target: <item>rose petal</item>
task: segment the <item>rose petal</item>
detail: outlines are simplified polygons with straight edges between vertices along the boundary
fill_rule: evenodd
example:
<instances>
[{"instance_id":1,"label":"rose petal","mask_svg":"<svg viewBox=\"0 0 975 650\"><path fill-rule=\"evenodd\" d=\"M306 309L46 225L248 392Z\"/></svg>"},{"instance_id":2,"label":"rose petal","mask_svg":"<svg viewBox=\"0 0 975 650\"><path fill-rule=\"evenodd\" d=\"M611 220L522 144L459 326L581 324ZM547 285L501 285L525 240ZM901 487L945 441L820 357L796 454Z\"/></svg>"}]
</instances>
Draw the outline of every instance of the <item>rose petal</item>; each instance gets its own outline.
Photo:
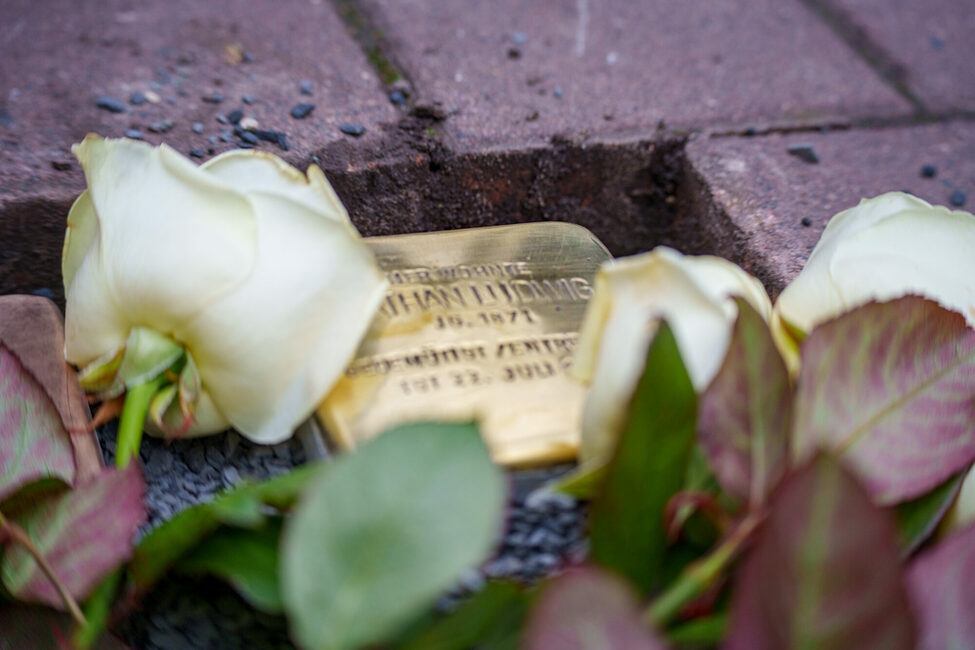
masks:
<instances>
[{"instance_id":1,"label":"rose petal","mask_svg":"<svg viewBox=\"0 0 975 650\"><path fill-rule=\"evenodd\" d=\"M82 263L90 248L94 245L98 232L98 220L87 189L74 201L67 218L67 226L62 253L62 273L64 289L67 293L75 274Z\"/></svg>"},{"instance_id":2,"label":"rose petal","mask_svg":"<svg viewBox=\"0 0 975 650\"><path fill-rule=\"evenodd\" d=\"M646 351L660 318L667 320L674 332L686 367L696 389L700 392L709 384L723 361L737 311L731 296L738 295L749 301L764 318L768 318L772 306L760 283L731 262L710 256L685 256L667 247L658 247L652 252L609 262L600 271L596 281L595 293L582 328L573 367L576 375L592 384L583 415L581 462L601 462L613 448L636 383L642 371Z\"/></svg>"},{"instance_id":3,"label":"rose petal","mask_svg":"<svg viewBox=\"0 0 975 650\"><path fill-rule=\"evenodd\" d=\"M838 214L831 219L802 271L779 296L773 312L773 333L792 370L798 369L798 336L809 332L818 324L872 300L883 301L909 294L917 294L935 300L947 308L961 312L970 324L975 326L975 258L975 217L967 212L949 210L904 193L893 192L862 201L855 207Z\"/></svg>"},{"instance_id":4,"label":"rose petal","mask_svg":"<svg viewBox=\"0 0 975 650\"><path fill-rule=\"evenodd\" d=\"M231 294L216 302L177 333L196 361L204 387L220 411L246 437L269 445L289 437L294 426L309 414L345 368L372 319L385 290L385 282L369 250L342 225L298 204L270 194L257 193L249 195L258 219L258 260L248 281Z\"/></svg>"},{"instance_id":5,"label":"rose petal","mask_svg":"<svg viewBox=\"0 0 975 650\"><path fill-rule=\"evenodd\" d=\"M100 236L98 240L102 280L129 323L149 326L167 335L243 281L252 270L256 251L256 222L248 201L235 191L165 145L156 148L130 140L107 140L90 136L73 148L87 175L89 197L98 216ZM87 319L86 337L101 327L100 317ZM73 289L75 302L91 300L89 294Z\"/></svg>"}]
</instances>

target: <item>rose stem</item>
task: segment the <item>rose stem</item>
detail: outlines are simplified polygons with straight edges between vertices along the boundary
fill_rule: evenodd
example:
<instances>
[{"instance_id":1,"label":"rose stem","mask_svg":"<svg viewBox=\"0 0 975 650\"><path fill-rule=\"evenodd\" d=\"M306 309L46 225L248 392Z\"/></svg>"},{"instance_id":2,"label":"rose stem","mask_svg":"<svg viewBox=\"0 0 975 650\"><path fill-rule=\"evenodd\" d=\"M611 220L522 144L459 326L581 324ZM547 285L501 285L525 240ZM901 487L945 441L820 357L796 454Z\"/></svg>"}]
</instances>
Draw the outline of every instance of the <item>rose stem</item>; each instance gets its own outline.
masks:
<instances>
[{"instance_id":1,"label":"rose stem","mask_svg":"<svg viewBox=\"0 0 975 650\"><path fill-rule=\"evenodd\" d=\"M153 395L168 381L163 372L154 379L132 387L127 392L119 423L116 454L116 466L121 469L127 467L132 458L138 455L146 414Z\"/></svg>"},{"instance_id":2,"label":"rose stem","mask_svg":"<svg viewBox=\"0 0 975 650\"><path fill-rule=\"evenodd\" d=\"M750 514L744 518L727 539L723 542L710 554L691 565L678 577L676 581L649 605L644 614L645 620L657 629L664 629L680 612L686 604L702 593L720 577L729 564L737 555L742 546L747 542L758 525L760 517L754 514Z\"/></svg>"},{"instance_id":3,"label":"rose stem","mask_svg":"<svg viewBox=\"0 0 975 650\"><path fill-rule=\"evenodd\" d=\"M76 622L80 625L87 625L87 621L78 604L57 575L54 569L24 530L14 522L10 521L0 513L0 529L10 538L24 546L37 563L58 592L61 599Z\"/></svg>"}]
</instances>

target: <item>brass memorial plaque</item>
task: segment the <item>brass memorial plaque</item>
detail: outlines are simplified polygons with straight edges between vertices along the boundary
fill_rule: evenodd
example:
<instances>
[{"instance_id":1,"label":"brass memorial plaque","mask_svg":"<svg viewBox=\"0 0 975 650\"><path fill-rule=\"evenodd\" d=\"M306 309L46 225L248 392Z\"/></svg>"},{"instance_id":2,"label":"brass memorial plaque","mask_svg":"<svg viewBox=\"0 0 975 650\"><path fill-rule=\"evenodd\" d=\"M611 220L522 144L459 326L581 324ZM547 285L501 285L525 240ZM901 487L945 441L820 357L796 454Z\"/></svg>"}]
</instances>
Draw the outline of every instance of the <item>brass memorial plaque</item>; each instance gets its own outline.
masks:
<instances>
[{"instance_id":1,"label":"brass memorial plaque","mask_svg":"<svg viewBox=\"0 0 975 650\"><path fill-rule=\"evenodd\" d=\"M386 272L390 286L371 329L346 372L318 409L317 416L335 446L346 449L399 423L421 420L477 420L496 462L521 466L568 460L576 456L584 388L566 373L598 266L611 255L587 229L570 223L547 222L365 239Z\"/></svg>"}]
</instances>

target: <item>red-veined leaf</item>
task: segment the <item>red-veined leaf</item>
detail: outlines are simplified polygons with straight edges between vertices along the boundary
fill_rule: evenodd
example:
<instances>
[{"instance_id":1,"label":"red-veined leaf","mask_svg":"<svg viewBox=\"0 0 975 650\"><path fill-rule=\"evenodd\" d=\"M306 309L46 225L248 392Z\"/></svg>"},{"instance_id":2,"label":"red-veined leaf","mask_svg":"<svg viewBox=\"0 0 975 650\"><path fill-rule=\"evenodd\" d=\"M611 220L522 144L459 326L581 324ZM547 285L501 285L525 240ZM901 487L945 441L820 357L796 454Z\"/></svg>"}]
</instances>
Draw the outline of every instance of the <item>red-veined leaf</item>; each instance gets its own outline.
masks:
<instances>
[{"instance_id":1,"label":"red-veined leaf","mask_svg":"<svg viewBox=\"0 0 975 650\"><path fill-rule=\"evenodd\" d=\"M890 513L873 504L863 486L833 458L818 454L809 464L785 478L770 500L768 516L747 559L735 590L729 650L757 650L785 648L805 648L909 650L914 647L914 625L900 568L896 532Z\"/></svg>"},{"instance_id":2,"label":"red-veined leaf","mask_svg":"<svg viewBox=\"0 0 975 650\"><path fill-rule=\"evenodd\" d=\"M662 650L666 647L649 629L644 622L635 591L621 579L612 574L593 568L580 568L571 571L556 579L543 590L530 614L523 645L526 650Z\"/></svg>"},{"instance_id":3,"label":"red-veined leaf","mask_svg":"<svg viewBox=\"0 0 975 650\"><path fill-rule=\"evenodd\" d=\"M75 598L81 600L108 574L131 555L136 530L147 518L142 500L146 486L137 463L124 470L106 470L95 480L44 499L17 513L9 513L9 518L21 526L53 568L61 581ZM0 575L11 594L22 600L45 603L57 607L63 605L56 590L27 550L20 545L8 544L0 562Z\"/></svg>"},{"instance_id":4,"label":"red-veined leaf","mask_svg":"<svg viewBox=\"0 0 975 650\"><path fill-rule=\"evenodd\" d=\"M968 328L963 317L923 298L907 297L885 303L869 303L815 329L803 344L796 396L792 442L799 457L806 457L817 447L823 447L844 458L865 483L875 501L889 505L924 494L975 460L975 330Z\"/></svg>"},{"instance_id":5,"label":"red-veined leaf","mask_svg":"<svg viewBox=\"0 0 975 650\"><path fill-rule=\"evenodd\" d=\"M697 435L712 470L724 489L755 506L759 506L786 469L791 398L790 380L786 366L774 343L766 323L747 301L737 297L738 316L724 362L718 374L700 398Z\"/></svg>"}]
</instances>

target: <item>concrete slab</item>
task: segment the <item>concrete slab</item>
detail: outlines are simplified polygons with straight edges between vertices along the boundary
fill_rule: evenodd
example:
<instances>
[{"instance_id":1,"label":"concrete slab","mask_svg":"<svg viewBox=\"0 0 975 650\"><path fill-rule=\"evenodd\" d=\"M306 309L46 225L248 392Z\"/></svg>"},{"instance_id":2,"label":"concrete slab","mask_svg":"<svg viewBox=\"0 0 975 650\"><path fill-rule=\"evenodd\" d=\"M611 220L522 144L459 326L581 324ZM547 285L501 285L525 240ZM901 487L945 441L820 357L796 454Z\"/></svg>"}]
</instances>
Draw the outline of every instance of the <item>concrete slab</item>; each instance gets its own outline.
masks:
<instances>
[{"instance_id":1,"label":"concrete slab","mask_svg":"<svg viewBox=\"0 0 975 650\"><path fill-rule=\"evenodd\" d=\"M930 0L923 3L912 0L825 0L825 5L844 18L856 31L858 36L877 48L897 66L897 73L928 110L938 113L975 112L975 38L975 8L969 0Z\"/></svg>"},{"instance_id":2,"label":"concrete slab","mask_svg":"<svg viewBox=\"0 0 975 650\"><path fill-rule=\"evenodd\" d=\"M652 134L660 122L679 128L714 124L760 122L814 122L863 117L888 117L911 112L907 103L873 73L815 14L794 0L719 0L681 3L619 0L560 0L542 3L513 0L485 3L460 3L449 0L362 0L359 4L381 34L388 55L414 83L422 104L446 113L449 132L460 150L547 141L552 134Z\"/></svg>"},{"instance_id":3,"label":"concrete slab","mask_svg":"<svg viewBox=\"0 0 975 650\"><path fill-rule=\"evenodd\" d=\"M933 203L951 206L951 196L965 194L965 210L975 210L975 123L946 123L923 126L858 131L702 139L689 143L686 150L688 168L678 192L678 218L673 228L689 234L687 245L697 252L713 252L730 257L758 276L775 295L798 273L830 217L864 198L895 190L907 190ZM798 145L811 145L821 162L809 164L787 150ZM921 174L923 165L934 165L936 173L932 178Z\"/></svg>"},{"instance_id":4,"label":"concrete slab","mask_svg":"<svg viewBox=\"0 0 975 650\"><path fill-rule=\"evenodd\" d=\"M235 109L256 119L261 129L285 132L289 151L267 141L256 146L305 163L311 153L333 142L356 149L381 138L380 125L399 118L377 77L328 1L254 0L249 2L176 0L149 4L128 0L77 2L69 0L6 0L0 4L0 285L4 292L47 287L58 293L60 282L56 267L48 272L38 261L57 266L67 206L84 186L83 176L69 149L89 131L112 137L137 129L149 143L167 142L185 154L195 151L204 158L237 146L232 124L220 124L217 115L230 116ZM358 139L339 130L342 123L363 124L366 133ZM317 105L303 120L290 116L291 107L303 103ZM110 100L97 105L99 97L116 99L122 112L112 112ZM309 81L309 94L302 93L302 81Z\"/></svg>"}]
</instances>

